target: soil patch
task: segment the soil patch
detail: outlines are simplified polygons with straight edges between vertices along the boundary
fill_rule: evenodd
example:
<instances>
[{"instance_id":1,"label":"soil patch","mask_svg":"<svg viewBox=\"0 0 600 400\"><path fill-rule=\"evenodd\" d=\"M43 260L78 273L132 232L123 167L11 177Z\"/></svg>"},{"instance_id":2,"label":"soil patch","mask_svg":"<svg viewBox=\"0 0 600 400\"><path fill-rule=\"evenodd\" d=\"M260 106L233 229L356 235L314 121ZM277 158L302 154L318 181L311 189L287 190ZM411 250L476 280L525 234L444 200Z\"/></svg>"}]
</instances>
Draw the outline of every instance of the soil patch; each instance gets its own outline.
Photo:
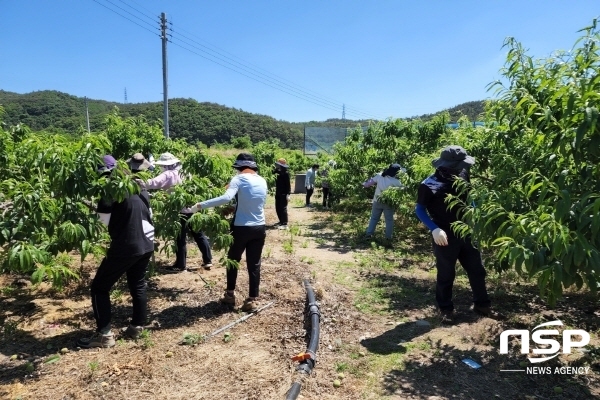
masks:
<instances>
[{"instance_id":1,"label":"soil patch","mask_svg":"<svg viewBox=\"0 0 600 400\"><path fill-rule=\"evenodd\" d=\"M55 293L45 286L34 288L15 282L20 277L0 276L0 397L10 399L257 399L282 399L297 375L292 356L305 350L308 338L304 323L305 292L301 281L310 279L321 304L322 326L316 369L303 382L302 399L539 399L546 398L569 399L600 397L599 367L597 353L585 352L557 357L550 365L590 367L588 375L537 375L499 372L517 368L525 358L519 354L498 355L499 333L506 329L528 329L541 322L559 319L566 325L591 332L593 345L598 347L598 299L581 293L570 294L551 311L539 298L531 285L490 277L490 289L495 305L510 318L502 322L478 317L469 311L470 293L465 275L458 276L455 294L460 319L454 327L441 326L434 304L435 272L430 255L419 236L399 240L389 249L360 239L360 226L367 221L342 219L343 215L315 208L298 207L303 195L292 195L289 230L269 229L263 260L261 283L261 303L275 302L271 307L218 335L205 339L214 331L246 315L217 303L225 287L225 268L217 265L211 270L158 275L149 280L149 302L151 327L145 337L136 341L120 340L114 348L98 350L76 350L74 341L94 328L88 292L89 281L99 263L91 257L84 264L84 281L70 285L64 293ZM112 293L115 329L126 326L131 309L127 287L121 281ZM247 294L247 275L242 262L237 292L240 303ZM189 266L200 266L201 258L189 243ZM461 361L468 356L484 367L474 370ZM267 210L268 225L277 222L271 203ZM156 255L159 266L173 263L163 255ZM332 383L340 379L339 389ZM346 230L350 222L355 230Z\"/></svg>"}]
</instances>

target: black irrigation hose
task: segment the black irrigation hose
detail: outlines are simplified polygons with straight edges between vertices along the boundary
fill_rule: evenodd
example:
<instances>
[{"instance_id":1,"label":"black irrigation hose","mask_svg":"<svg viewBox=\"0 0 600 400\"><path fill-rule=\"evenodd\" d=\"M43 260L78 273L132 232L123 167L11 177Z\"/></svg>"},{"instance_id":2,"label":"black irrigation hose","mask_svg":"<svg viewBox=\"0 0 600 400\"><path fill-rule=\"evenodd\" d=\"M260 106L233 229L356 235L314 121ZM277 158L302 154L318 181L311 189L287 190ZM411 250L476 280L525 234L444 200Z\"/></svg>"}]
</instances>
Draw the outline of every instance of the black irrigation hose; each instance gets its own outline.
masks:
<instances>
[{"instance_id":1,"label":"black irrigation hose","mask_svg":"<svg viewBox=\"0 0 600 400\"><path fill-rule=\"evenodd\" d=\"M303 282L307 293L306 318L310 321L311 327L311 331L309 344L305 354L309 355L310 357L300 362L296 369L297 372L308 375L312 370L316 363L316 353L318 348L320 333L320 313L315 294L313 289L308 280L306 278ZM286 395L286 400L296 400L301 390L301 383L297 381L292 384Z\"/></svg>"}]
</instances>

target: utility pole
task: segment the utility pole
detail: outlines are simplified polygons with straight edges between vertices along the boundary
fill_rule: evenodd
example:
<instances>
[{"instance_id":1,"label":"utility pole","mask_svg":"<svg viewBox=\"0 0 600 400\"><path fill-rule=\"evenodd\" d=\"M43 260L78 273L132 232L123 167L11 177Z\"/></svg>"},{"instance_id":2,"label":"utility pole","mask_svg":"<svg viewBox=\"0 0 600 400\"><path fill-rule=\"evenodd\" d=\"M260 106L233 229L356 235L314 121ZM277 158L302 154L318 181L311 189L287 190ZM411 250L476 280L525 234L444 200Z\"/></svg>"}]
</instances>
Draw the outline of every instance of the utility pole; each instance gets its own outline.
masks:
<instances>
[{"instance_id":1,"label":"utility pole","mask_svg":"<svg viewBox=\"0 0 600 400\"><path fill-rule=\"evenodd\" d=\"M343 104L342 119L342 121L345 121L345 104Z\"/></svg>"},{"instance_id":2,"label":"utility pole","mask_svg":"<svg viewBox=\"0 0 600 400\"><path fill-rule=\"evenodd\" d=\"M124 104L127 104L127 91L125 86L124 91Z\"/></svg>"},{"instance_id":3,"label":"utility pole","mask_svg":"<svg viewBox=\"0 0 600 400\"><path fill-rule=\"evenodd\" d=\"M89 134L90 132L89 113L88 108L87 97L84 97L85 106L86 116L87 130Z\"/></svg>"},{"instance_id":4,"label":"utility pole","mask_svg":"<svg viewBox=\"0 0 600 400\"><path fill-rule=\"evenodd\" d=\"M162 50L163 81L163 98L164 120L164 134L166 138L169 138L169 128L168 105L168 85L167 81L168 77L167 68L167 37L166 33L167 27L167 22L165 13L161 13L161 28Z\"/></svg>"}]
</instances>

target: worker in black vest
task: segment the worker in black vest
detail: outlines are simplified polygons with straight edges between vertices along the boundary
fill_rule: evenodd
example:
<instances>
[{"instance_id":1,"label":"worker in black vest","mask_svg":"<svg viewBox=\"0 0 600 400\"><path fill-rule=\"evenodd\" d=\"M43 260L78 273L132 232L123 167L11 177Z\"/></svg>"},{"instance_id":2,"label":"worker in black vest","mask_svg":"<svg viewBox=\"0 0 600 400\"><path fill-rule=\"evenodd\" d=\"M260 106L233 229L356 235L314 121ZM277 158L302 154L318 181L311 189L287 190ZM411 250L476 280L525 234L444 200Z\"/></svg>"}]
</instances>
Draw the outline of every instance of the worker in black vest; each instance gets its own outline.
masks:
<instances>
[{"instance_id":1,"label":"worker in black vest","mask_svg":"<svg viewBox=\"0 0 600 400\"><path fill-rule=\"evenodd\" d=\"M487 292L485 280L486 274L479 251L473 244L470 236L460 237L454 233L451 224L461 219L461 208L456 206L450 207L446 201L448 195L461 196L466 203L466 193L459 193L454 182L458 179L469 181L469 169L475 163L475 159L467 154L466 150L459 146L448 146L442 150L440 157L432 161L432 165L436 168L435 172L421 183L418 189L418 195L416 209L417 217L431 230L433 241L433 249L436 260L437 275L436 292L436 300L442 316L442 323L449 324L454 323L454 305L452 299L452 291L456 273L456 261L460 261L468 276L473 295L474 311L481 315L497 319L503 317L489 307L491 303Z\"/></svg>"},{"instance_id":2,"label":"worker in black vest","mask_svg":"<svg viewBox=\"0 0 600 400\"><path fill-rule=\"evenodd\" d=\"M147 316L147 302L145 276L150 259L154 250L154 230L148 192L143 190L138 194L130 194L121 201L105 198L101 199L97 207L97 212L100 219L107 226L111 241L106 256L102 261L91 284L91 293L92 303L97 329L92 336L79 339L75 345L82 348L100 347L105 348L115 346L114 336L111 330L111 304L109 292L122 275L126 275L133 306L131 323L124 331L124 335L133 338L139 337L146 322ZM117 164L115 159L110 155L106 155L99 170L99 174L109 176ZM149 165L141 162L133 172L146 170Z\"/></svg>"}]
</instances>

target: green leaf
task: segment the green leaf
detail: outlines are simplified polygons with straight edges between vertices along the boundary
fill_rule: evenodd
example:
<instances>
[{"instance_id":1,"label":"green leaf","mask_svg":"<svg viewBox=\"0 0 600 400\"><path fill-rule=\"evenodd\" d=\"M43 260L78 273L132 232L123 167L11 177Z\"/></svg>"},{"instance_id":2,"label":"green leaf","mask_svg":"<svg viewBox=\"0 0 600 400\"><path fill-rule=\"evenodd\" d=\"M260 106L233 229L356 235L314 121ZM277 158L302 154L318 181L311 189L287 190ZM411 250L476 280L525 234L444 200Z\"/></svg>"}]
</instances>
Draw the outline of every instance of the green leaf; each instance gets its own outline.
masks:
<instances>
[{"instance_id":1,"label":"green leaf","mask_svg":"<svg viewBox=\"0 0 600 400\"><path fill-rule=\"evenodd\" d=\"M60 360L60 356L56 354L49 356L48 358L45 362L45 364L50 364L55 363Z\"/></svg>"}]
</instances>

